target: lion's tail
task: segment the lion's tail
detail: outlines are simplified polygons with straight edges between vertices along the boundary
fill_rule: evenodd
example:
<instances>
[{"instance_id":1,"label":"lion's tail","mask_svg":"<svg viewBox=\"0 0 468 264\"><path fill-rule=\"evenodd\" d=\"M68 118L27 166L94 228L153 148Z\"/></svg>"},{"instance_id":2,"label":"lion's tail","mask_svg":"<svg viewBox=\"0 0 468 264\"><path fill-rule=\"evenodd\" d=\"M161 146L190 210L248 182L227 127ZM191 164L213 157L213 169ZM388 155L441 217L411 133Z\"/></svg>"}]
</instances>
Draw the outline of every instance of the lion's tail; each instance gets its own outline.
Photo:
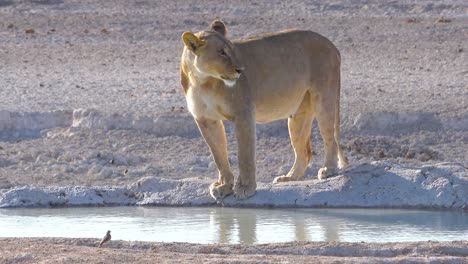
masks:
<instances>
[{"instance_id":1,"label":"lion's tail","mask_svg":"<svg viewBox=\"0 0 468 264\"><path fill-rule=\"evenodd\" d=\"M338 153L338 167L342 169L343 168L345 168L348 164L348 162L342 151L341 147L339 143L340 131L340 111L339 113L340 105L340 98L341 80L340 73L338 73L338 89L336 102L335 106L335 110L334 131L334 136L337 147Z\"/></svg>"}]
</instances>

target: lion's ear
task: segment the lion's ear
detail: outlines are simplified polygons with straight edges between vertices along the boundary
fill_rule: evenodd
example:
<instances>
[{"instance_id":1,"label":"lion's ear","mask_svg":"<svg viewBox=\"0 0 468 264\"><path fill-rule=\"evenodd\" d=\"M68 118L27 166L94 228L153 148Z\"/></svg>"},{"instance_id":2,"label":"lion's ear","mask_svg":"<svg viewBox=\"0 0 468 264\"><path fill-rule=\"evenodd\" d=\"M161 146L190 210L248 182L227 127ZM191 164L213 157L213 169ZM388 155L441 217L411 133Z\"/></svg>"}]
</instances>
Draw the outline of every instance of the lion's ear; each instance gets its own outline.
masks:
<instances>
[{"instance_id":1,"label":"lion's ear","mask_svg":"<svg viewBox=\"0 0 468 264\"><path fill-rule=\"evenodd\" d=\"M202 40L192 33L190 32L184 32L182 35L182 40L185 46L192 52L196 55L197 55L200 48L206 44L206 41Z\"/></svg>"},{"instance_id":2,"label":"lion's ear","mask_svg":"<svg viewBox=\"0 0 468 264\"><path fill-rule=\"evenodd\" d=\"M225 24L220 20L215 20L209 25L211 26L211 30L215 31L223 35L224 36L226 36L227 32L227 30Z\"/></svg>"}]
</instances>

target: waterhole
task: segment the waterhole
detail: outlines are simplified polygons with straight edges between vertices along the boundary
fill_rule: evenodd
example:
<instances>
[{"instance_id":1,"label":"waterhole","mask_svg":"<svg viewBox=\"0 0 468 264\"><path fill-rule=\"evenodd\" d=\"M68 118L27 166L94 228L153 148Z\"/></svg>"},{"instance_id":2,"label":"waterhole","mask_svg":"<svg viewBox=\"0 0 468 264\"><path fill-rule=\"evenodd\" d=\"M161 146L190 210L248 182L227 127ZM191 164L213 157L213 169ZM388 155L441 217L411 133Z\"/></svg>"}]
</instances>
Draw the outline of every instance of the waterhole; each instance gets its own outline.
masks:
<instances>
[{"instance_id":1,"label":"waterhole","mask_svg":"<svg viewBox=\"0 0 468 264\"><path fill-rule=\"evenodd\" d=\"M462 211L437 211L386 209L261 209L201 207L197 208L151 207L84 207L80 208L0 209L0 237L87 237L102 238L107 230L111 230L112 238L117 240L173 242L249 244L300 241L378 242L444 241L463 240L468 239L468 214Z\"/></svg>"}]
</instances>

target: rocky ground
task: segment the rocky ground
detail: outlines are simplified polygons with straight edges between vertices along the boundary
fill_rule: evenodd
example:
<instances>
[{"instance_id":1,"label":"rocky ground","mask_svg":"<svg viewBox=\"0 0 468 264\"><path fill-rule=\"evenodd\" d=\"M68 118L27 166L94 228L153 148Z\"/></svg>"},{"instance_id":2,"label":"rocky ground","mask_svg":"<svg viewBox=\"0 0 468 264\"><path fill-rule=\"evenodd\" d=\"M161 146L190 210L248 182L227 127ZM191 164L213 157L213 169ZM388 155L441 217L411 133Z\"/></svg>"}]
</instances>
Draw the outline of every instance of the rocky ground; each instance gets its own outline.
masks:
<instances>
[{"instance_id":1,"label":"rocky ground","mask_svg":"<svg viewBox=\"0 0 468 264\"><path fill-rule=\"evenodd\" d=\"M468 259L468 243L463 241L449 242L388 243L382 244L301 242L278 244L265 244L252 246L219 244L215 245L207 245L183 243L159 243L112 241L101 248L97 248L98 241L93 239L39 238L11 238L7 239L0 239L0 262L7 263L146 263L316 263L465 263ZM18 246L22 247L21 251L17 250Z\"/></svg>"},{"instance_id":2,"label":"rocky ground","mask_svg":"<svg viewBox=\"0 0 468 264\"><path fill-rule=\"evenodd\" d=\"M358 166L374 161L391 163L417 169L451 164L457 168L462 188L467 194L468 140L468 29L467 3L461 0L429 1L284 1L119 1L105 2L92 0L82 1L45 0L31 1L0 1L0 193L22 186L124 186L149 176L174 180L197 177L204 180L216 178L216 169L208 150L187 112L185 100L178 80L178 65L182 46L180 35L185 31L199 31L207 28L210 21L218 17L226 22L230 38L241 38L260 33L289 28L297 28L313 30L331 39L342 53L341 142L352 165ZM284 120L272 124L259 126L257 152L258 181L266 184L288 171L294 160ZM304 179L313 181L323 158L321 140L315 125L312 137L313 159ZM229 155L233 168L237 170L236 144L232 127L228 126ZM30 240L32 248L39 240ZM272 257L271 261L284 261ZM261 261L253 257L249 261Z\"/></svg>"},{"instance_id":3,"label":"rocky ground","mask_svg":"<svg viewBox=\"0 0 468 264\"><path fill-rule=\"evenodd\" d=\"M352 164L381 160L390 160L401 164L420 165L438 162L457 162L467 165L468 119L467 107L468 79L466 13L467 4L463 1L405 1L382 3L336 1L332 3L299 1L288 3L265 1L227 1L187 3L183 1L134 2L122 1L110 4L93 1L2 1L0 7L0 75L0 99L0 189L23 185L91 185L126 184L145 176L183 178L196 176L215 177L216 171L208 150L189 116L178 79L178 63L182 45L180 38L181 32L204 30L212 19L219 17L226 21L231 38L244 37L259 33L287 28L301 28L316 31L331 39L342 52L342 143ZM269 183L274 177L287 172L294 158L287 136L286 121L263 127L258 139L258 179ZM311 141L315 156L305 177L314 177L322 161L322 144L316 127ZM236 167L236 144L233 135L229 133L229 150L231 163Z\"/></svg>"}]
</instances>

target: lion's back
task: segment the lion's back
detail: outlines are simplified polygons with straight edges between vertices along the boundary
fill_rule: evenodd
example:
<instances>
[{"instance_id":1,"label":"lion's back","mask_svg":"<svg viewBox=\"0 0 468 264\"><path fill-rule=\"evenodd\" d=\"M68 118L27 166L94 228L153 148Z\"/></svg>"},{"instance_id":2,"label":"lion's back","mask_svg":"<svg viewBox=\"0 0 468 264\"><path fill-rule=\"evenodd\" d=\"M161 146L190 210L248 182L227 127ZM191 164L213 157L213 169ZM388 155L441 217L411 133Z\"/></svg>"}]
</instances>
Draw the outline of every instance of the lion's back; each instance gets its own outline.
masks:
<instances>
[{"instance_id":1,"label":"lion's back","mask_svg":"<svg viewBox=\"0 0 468 264\"><path fill-rule=\"evenodd\" d=\"M300 50L299 47L304 47L305 51L328 51L331 53L335 53L339 54L339 52L335 45L327 38L313 31L304 30L290 29L291 30L286 30L262 34L240 39L235 40L232 42L243 51L249 50L257 52L260 51L285 51L290 53L290 55L295 55L294 53ZM307 54L298 54L297 55L303 56Z\"/></svg>"},{"instance_id":2,"label":"lion's back","mask_svg":"<svg viewBox=\"0 0 468 264\"><path fill-rule=\"evenodd\" d=\"M335 78L339 74L340 62L340 55L338 50L332 42L325 37L315 32L302 30L288 30L264 34L234 41L234 43L238 49L246 70L250 83L252 83L261 90L277 90L281 87L289 89L302 84L308 85L313 81L320 79L325 75L334 75L330 78Z\"/></svg>"}]
</instances>

